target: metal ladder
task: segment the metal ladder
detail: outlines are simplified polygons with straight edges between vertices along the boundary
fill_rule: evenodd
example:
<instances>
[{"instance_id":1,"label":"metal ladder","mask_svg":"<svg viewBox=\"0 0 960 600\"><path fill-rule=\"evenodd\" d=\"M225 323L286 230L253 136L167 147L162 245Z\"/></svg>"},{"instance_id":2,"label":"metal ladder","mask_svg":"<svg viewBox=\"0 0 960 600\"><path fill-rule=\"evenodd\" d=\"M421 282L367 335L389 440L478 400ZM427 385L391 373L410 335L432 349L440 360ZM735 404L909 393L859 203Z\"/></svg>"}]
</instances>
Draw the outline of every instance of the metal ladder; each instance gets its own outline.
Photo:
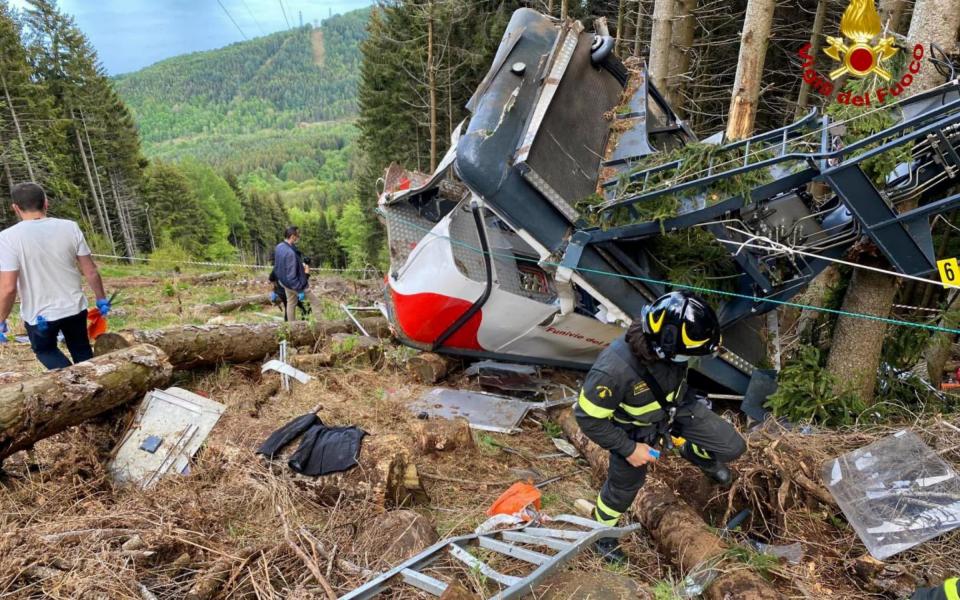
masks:
<instances>
[{"instance_id":1,"label":"metal ladder","mask_svg":"<svg viewBox=\"0 0 960 600\"><path fill-rule=\"evenodd\" d=\"M361 600L372 598L392 585L393 578L400 577L404 583L439 597L447 589L447 584L420 571L445 554L450 555L469 569L474 570L500 586L501 590L489 598L500 600L519 598L529 593L550 574L600 539L609 538L618 539L640 528L639 524L616 528L606 527L592 520L572 515L553 516L550 521L575 526L579 529L558 529L529 525L520 528L480 535L472 534L442 540L394 568L379 575L362 586L343 596L339 600ZM467 551L466 547L474 544L478 547L534 565L534 570L525 576L519 577L500 573ZM525 547L534 546L556 551L553 555Z\"/></svg>"}]
</instances>

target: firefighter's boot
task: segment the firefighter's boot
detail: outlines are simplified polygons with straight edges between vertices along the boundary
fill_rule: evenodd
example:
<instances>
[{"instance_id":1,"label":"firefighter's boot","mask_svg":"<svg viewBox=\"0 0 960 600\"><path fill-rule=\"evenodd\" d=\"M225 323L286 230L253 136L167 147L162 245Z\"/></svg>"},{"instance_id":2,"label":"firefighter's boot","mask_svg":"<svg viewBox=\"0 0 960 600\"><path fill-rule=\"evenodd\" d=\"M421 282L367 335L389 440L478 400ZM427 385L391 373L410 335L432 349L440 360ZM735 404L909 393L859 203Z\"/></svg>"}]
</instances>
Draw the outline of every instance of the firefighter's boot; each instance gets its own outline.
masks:
<instances>
[{"instance_id":1,"label":"firefighter's boot","mask_svg":"<svg viewBox=\"0 0 960 600\"><path fill-rule=\"evenodd\" d=\"M613 565L622 565L627 563L628 559L620 547L618 539L610 538L603 538L594 543L594 551L606 562Z\"/></svg>"},{"instance_id":2,"label":"firefighter's boot","mask_svg":"<svg viewBox=\"0 0 960 600\"><path fill-rule=\"evenodd\" d=\"M680 448L680 452L681 456L696 466L714 481L723 487L728 487L732 484L733 478L732 474L727 466L713 458L706 452L688 440Z\"/></svg>"}]
</instances>

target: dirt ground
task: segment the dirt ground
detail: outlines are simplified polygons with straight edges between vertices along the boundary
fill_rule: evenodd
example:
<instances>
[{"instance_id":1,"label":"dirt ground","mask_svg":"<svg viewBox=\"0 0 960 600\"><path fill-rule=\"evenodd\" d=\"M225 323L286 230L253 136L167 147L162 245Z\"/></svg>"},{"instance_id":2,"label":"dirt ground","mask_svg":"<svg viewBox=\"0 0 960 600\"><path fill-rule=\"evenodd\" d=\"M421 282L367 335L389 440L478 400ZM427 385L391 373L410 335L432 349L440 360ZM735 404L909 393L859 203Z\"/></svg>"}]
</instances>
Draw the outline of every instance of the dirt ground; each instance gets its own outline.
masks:
<instances>
[{"instance_id":1,"label":"dirt ground","mask_svg":"<svg viewBox=\"0 0 960 600\"><path fill-rule=\"evenodd\" d=\"M259 365L238 365L178 373L173 384L220 401L228 407L186 476L169 476L147 491L114 486L103 466L132 412L129 406L41 442L32 454L20 453L6 460L0 484L0 598L185 598L210 577L216 582L210 598L323 598L346 593L364 581L363 569L379 572L430 543L433 528L439 538L468 533L487 518L483 511L515 480L563 477L543 489L542 508L548 514L573 513L577 498L595 499L597 485L585 463L569 458L533 458L558 452L549 438L559 430L547 414L530 413L518 435L473 432L475 447L426 455L412 448L418 421L407 405L430 388L413 383L405 367L412 350L390 345L380 360L307 370L316 380L261 398L271 375L260 376ZM897 590L915 582L938 581L960 566L960 535L945 536L887 562L881 575L857 576L856 565L866 551L837 508L814 500L797 488L783 492L783 479L769 458L771 451L788 461L787 469L819 469L819 461L869 442L885 431L845 435L751 435L749 455L736 466L741 478L730 492L718 490L676 456L663 459L650 476L667 481L718 530L743 507L754 513L730 538L735 543L750 537L775 544L802 543L805 558L796 565L744 551L739 567L760 570L788 598L838 598L897 597ZM396 442L408 450L428 497L401 507L336 493L292 473L283 460L267 461L254 452L273 430L320 405L319 416L327 425L357 425L369 434L363 445L370 453ZM118 266L104 267L108 289L121 291L110 327L146 329L208 320L193 307L270 290L263 274L239 273L206 284L188 284L189 276ZM569 565L564 575L536 591L536 598L585 598L583 573L625 577L640 584L639 598L674 599L684 577L657 552L655 541L641 531L625 542L631 565L614 569L586 553ZM342 318L338 303L368 304L380 294L377 286L328 277L314 282L324 290L320 318ZM934 419L922 422L923 437L949 461L960 467L960 449L949 427ZM26 344L11 343L0 349L0 370L35 374L41 371ZM480 573L441 562L431 572L437 577L460 580L470 592L496 590ZM276 307L255 307L219 319L242 322L271 320L281 315ZM477 383L457 373L442 385L477 389ZM386 598L430 597L398 585ZM319 568L330 589L319 584L310 567ZM410 539L412 513L419 515L417 535ZM517 574L516 565L497 565L510 574ZM553 374L575 384L576 374ZM616 597L612 591L594 597Z\"/></svg>"}]
</instances>

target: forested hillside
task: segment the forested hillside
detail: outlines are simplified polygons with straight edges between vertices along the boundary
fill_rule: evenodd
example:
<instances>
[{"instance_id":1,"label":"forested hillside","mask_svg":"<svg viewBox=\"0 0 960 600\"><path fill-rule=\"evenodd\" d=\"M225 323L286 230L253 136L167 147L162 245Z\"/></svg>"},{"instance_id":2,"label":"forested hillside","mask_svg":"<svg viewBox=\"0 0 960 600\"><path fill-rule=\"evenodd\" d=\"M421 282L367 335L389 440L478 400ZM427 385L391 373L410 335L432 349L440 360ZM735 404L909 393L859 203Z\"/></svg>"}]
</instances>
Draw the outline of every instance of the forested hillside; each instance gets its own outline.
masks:
<instances>
[{"instance_id":1,"label":"forested hillside","mask_svg":"<svg viewBox=\"0 0 960 600\"><path fill-rule=\"evenodd\" d=\"M364 37L369 10L360 10L327 19L319 29L310 26L279 32L216 50L175 57L134 73L116 78L116 87L135 115L145 144L198 134L252 133L264 129L290 129L301 123L323 121L352 117L356 110L356 88L360 64L358 46Z\"/></svg>"},{"instance_id":2,"label":"forested hillside","mask_svg":"<svg viewBox=\"0 0 960 600\"><path fill-rule=\"evenodd\" d=\"M0 0L0 203L3 227L16 220L9 210L11 186L33 180L43 185L51 199L51 214L79 220L96 252L134 257L152 253L186 259L233 260L239 258L265 259L290 218L276 193L259 190L244 191L234 176L195 160L177 165L161 161L149 162L141 152L140 139L132 115L98 64L96 53L72 19L46 0L29 0L27 10L17 13L4 0ZM343 147L334 140L325 147Z\"/></svg>"}]
</instances>

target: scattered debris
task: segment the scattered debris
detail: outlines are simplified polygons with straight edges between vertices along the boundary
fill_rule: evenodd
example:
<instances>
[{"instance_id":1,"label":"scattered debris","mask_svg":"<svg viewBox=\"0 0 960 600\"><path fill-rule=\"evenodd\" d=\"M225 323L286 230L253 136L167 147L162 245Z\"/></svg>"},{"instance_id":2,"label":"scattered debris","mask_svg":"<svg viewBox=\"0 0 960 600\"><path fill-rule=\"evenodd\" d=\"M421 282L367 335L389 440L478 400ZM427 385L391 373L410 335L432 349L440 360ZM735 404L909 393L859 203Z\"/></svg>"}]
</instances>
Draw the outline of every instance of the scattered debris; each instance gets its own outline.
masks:
<instances>
[{"instance_id":1,"label":"scattered debris","mask_svg":"<svg viewBox=\"0 0 960 600\"><path fill-rule=\"evenodd\" d=\"M882 560L956 528L960 526L960 482L955 471L914 433L903 430L826 463L823 468L823 478L844 514L872 555Z\"/></svg>"},{"instance_id":2,"label":"scattered debris","mask_svg":"<svg viewBox=\"0 0 960 600\"><path fill-rule=\"evenodd\" d=\"M279 360L272 360L263 365L260 372L265 373L268 371L275 371L285 376L292 377L301 383L307 383L311 381L313 377L288 364L284 363Z\"/></svg>"},{"instance_id":3,"label":"scattered debris","mask_svg":"<svg viewBox=\"0 0 960 600\"><path fill-rule=\"evenodd\" d=\"M511 363L506 363L490 360L484 360L471 365L463 373L468 376L476 377L481 387L519 394L541 395L551 385L549 381L539 377L539 369L533 366Z\"/></svg>"},{"instance_id":4,"label":"scattered debris","mask_svg":"<svg viewBox=\"0 0 960 600\"><path fill-rule=\"evenodd\" d=\"M351 306L341 303L340 306L342 310L346 313L348 317L356 326L363 336L370 337L370 333L366 330L364 326L354 313L361 312L376 313L386 318L387 316L386 310L384 306L379 304L371 306Z\"/></svg>"},{"instance_id":5,"label":"scattered debris","mask_svg":"<svg viewBox=\"0 0 960 600\"><path fill-rule=\"evenodd\" d=\"M529 593L530 589L544 582L556 570L601 539L618 539L634 532L640 525L618 528L606 528L593 521L572 515L561 515L551 519L552 527L546 528L534 522L522 529L503 531L488 535L471 534L445 539L433 545L342 597L341 600L355 600L370 598L395 585L394 578L399 576L404 583L440 597L448 588L447 584L419 570L444 555L448 555L472 571L480 574L489 582L500 586L500 591L491 597L506 600L518 598ZM512 558L533 566L533 570L523 576L509 575L497 570L467 550L476 547L483 548L486 556L500 556ZM521 544L534 545L538 550L533 550Z\"/></svg>"},{"instance_id":6,"label":"scattered debris","mask_svg":"<svg viewBox=\"0 0 960 600\"><path fill-rule=\"evenodd\" d=\"M552 441L556 448L564 454L573 458L576 458L580 456L579 451L569 442L561 438L552 438Z\"/></svg>"},{"instance_id":7,"label":"scattered debris","mask_svg":"<svg viewBox=\"0 0 960 600\"><path fill-rule=\"evenodd\" d=\"M151 487L166 473L187 474L190 460L199 449L225 410L224 405L177 387L172 387L165 390L154 390L148 393L139 407L132 422L114 452L114 456L108 465L109 471L117 483L135 483L144 489Z\"/></svg>"},{"instance_id":8,"label":"scattered debris","mask_svg":"<svg viewBox=\"0 0 960 600\"><path fill-rule=\"evenodd\" d=\"M508 397L479 392L441 388L434 388L409 405L410 410L415 414L425 412L431 417L443 419L466 418L473 429L503 433L515 433L519 431L519 425L530 409L537 408L536 404Z\"/></svg>"},{"instance_id":9,"label":"scattered debris","mask_svg":"<svg viewBox=\"0 0 960 600\"><path fill-rule=\"evenodd\" d=\"M525 482L517 482L512 485L492 503L485 513L489 516L502 515L510 515L518 517L525 521L532 521L536 519L541 508L541 493L537 487Z\"/></svg>"}]
</instances>

